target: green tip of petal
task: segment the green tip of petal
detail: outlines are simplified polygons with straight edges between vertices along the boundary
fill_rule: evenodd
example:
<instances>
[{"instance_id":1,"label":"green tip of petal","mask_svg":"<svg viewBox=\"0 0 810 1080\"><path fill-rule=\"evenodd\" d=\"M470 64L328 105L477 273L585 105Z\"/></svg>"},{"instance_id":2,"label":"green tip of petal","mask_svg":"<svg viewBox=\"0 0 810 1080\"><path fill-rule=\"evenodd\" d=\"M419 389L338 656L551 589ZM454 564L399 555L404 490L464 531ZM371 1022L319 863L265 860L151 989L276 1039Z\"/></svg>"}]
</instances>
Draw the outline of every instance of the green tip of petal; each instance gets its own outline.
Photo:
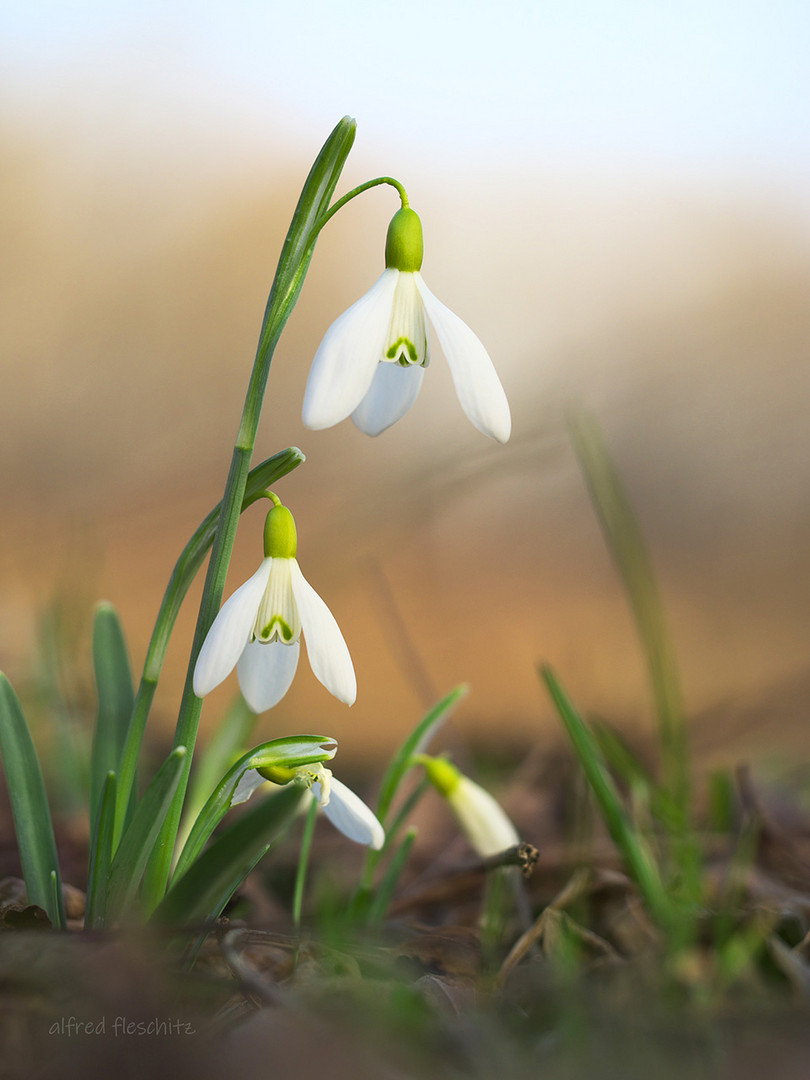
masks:
<instances>
[{"instance_id":1,"label":"green tip of petal","mask_svg":"<svg viewBox=\"0 0 810 1080\"><path fill-rule=\"evenodd\" d=\"M461 772L445 758L432 757L427 755L420 755L417 760L425 767L429 779L443 797L448 797L455 789L462 778Z\"/></svg>"},{"instance_id":2,"label":"green tip of petal","mask_svg":"<svg viewBox=\"0 0 810 1080\"><path fill-rule=\"evenodd\" d=\"M294 517L284 505L273 505L266 518L264 529L264 549L265 557L282 558L295 558L297 551L297 534Z\"/></svg>"},{"instance_id":3,"label":"green tip of petal","mask_svg":"<svg viewBox=\"0 0 810 1080\"><path fill-rule=\"evenodd\" d=\"M417 213L411 209L402 207L394 216L389 225L386 242L385 257L386 268L392 268L404 272L415 272L421 269L423 258L423 234L421 221Z\"/></svg>"}]
</instances>

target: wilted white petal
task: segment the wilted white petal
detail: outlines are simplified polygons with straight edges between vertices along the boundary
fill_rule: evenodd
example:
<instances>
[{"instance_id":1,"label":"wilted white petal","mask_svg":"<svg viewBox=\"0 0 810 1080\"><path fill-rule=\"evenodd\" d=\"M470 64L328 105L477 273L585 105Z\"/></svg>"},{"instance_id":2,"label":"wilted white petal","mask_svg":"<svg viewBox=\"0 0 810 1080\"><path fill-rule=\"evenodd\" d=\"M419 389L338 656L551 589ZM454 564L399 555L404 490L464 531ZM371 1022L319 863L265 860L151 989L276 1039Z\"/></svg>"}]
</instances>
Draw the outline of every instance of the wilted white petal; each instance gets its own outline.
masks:
<instances>
[{"instance_id":1,"label":"wilted white petal","mask_svg":"<svg viewBox=\"0 0 810 1080\"><path fill-rule=\"evenodd\" d=\"M256 573L233 593L220 610L208 633L198 656L193 677L193 689L196 697L203 697L223 681L233 669L249 640L258 609L270 574L272 559L265 558Z\"/></svg>"},{"instance_id":2,"label":"wilted white petal","mask_svg":"<svg viewBox=\"0 0 810 1080\"><path fill-rule=\"evenodd\" d=\"M255 769L247 769L241 776L233 794L230 804L230 807L243 803L249 799L255 790L268 781Z\"/></svg>"},{"instance_id":3,"label":"wilted white petal","mask_svg":"<svg viewBox=\"0 0 810 1080\"><path fill-rule=\"evenodd\" d=\"M370 290L345 312L331 325L317 351L309 374L303 405L303 422L314 430L330 427L350 415L366 394L383 353L391 317L393 299L399 271L387 268Z\"/></svg>"},{"instance_id":4,"label":"wilted white petal","mask_svg":"<svg viewBox=\"0 0 810 1080\"><path fill-rule=\"evenodd\" d=\"M266 643L253 641L246 646L237 664L237 672L241 691L250 709L255 713L266 711L278 703L288 691L294 677L298 662L300 649L299 641L289 645L276 641Z\"/></svg>"},{"instance_id":5,"label":"wilted white petal","mask_svg":"<svg viewBox=\"0 0 810 1080\"><path fill-rule=\"evenodd\" d=\"M295 559L291 559L291 577L293 591L298 608L304 638L311 667L316 677L335 697L349 705L353 704L356 698L356 677L349 652L338 625L326 604L305 579Z\"/></svg>"},{"instance_id":6,"label":"wilted white petal","mask_svg":"<svg viewBox=\"0 0 810 1080\"><path fill-rule=\"evenodd\" d=\"M367 805L350 789L332 776L330 798L328 804L321 809L333 825L348 838L358 843L369 845L377 851L384 845L385 833L382 825ZM317 782L312 785L311 791L316 798L320 798L320 786Z\"/></svg>"},{"instance_id":7,"label":"wilted white petal","mask_svg":"<svg viewBox=\"0 0 810 1080\"><path fill-rule=\"evenodd\" d=\"M458 398L465 413L478 430L502 443L508 441L511 431L511 417L507 399L486 349L470 328L431 293L419 273L413 275L428 314L448 362Z\"/></svg>"},{"instance_id":8,"label":"wilted white petal","mask_svg":"<svg viewBox=\"0 0 810 1080\"><path fill-rule=\"evenodd\" d=\"M379 364L368 391L358 407L351 413L352 419L359 429L368 435L376 436L396 422L410 409L419 393L425 369L418 364L405 367L397 363L384 362Z\"/></svg>"},{"instance_id":9,"label":"wilted white petal","mask_svg":"<svg viewBox=\"0 0 810 1080\"><path fill-rule=\"evenodd\" d=\"M520 843L520 839L512 823L500 805L487 791L465 776L461 776L457 785L447 796L449 802L470 842L479 855L486 858Z\"/></svg>"}]
</instances>

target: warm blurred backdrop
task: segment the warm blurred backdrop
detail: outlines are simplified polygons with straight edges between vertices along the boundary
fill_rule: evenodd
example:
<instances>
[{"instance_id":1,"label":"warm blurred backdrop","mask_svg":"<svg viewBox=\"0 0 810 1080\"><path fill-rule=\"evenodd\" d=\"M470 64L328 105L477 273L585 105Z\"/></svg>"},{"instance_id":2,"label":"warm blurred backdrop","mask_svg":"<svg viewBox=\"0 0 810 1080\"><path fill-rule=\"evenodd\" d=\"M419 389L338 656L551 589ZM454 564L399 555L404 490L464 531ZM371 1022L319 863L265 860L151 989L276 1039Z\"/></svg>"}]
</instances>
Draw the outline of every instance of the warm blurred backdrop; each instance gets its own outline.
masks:
<instances>
[{"instance_id":1,"label":"warm blurred backdrop","mask_svg":"<svg viewBox=\"0 0 810 1080\"><path fill-rule=\"evenodd\" d=\"M492 29L493 4L462 8L448 1L412 35L427 42L414 60L412 101L407 51L418 48L362 4L333 26L328 4L303 4L312 21L285 28L296 49L268 32L265 70L257 59L255 6L238 3L205 31L185 4L122 6L119 21L84 4L78 27L44 3L40 21L6 12L0 176L0 506L0 666L17 680L30 674L38 616L57 594L76 606L104 597L119 607L137 668L174 558L200 519L221 496L267 291L300 185L323 138L344 111L359 117L358 139L338 191L384 172L403 180L426 228L425 279L487 344L513 406L513 438L501 448L474 431L460 411L438 346L418 404L397 426L373 442L348 423L326 432L306 432L299 414L309 363L326 328L378 276L394 194L380 188L352 204L322 235L304 291L274 359L256 461L288 445L300 445L309 460L278 488L298 519L300 566L336 614L354 658L360 690L352 712L330 699L303 662L291 693L261 724L262 735L316 729L339 737L344 753L386 752L432 700L463 680L472 686L457 723L479 735L547 736L553 721L534 672L539 659L552 662L581 706L635 727L647 724L648 695L633 628L566 437L563 417L571 404L590 408L605 431L655 557L701 752L730 759L773 746L807 755L806 714L810 700L810 209L805 18L797 5L734 5L735 22L688 3L669 27L632 2L610 6L619 20L564 16L524 2ZM156 711L170 727L194 626L192 606L178 625ZM244 516L227 590L244 580L261 558L261 511ZM235 678L205 706L209 724L235 687ZM304 65L308 31L318 54Z\"/></svg>"}]
</instances>

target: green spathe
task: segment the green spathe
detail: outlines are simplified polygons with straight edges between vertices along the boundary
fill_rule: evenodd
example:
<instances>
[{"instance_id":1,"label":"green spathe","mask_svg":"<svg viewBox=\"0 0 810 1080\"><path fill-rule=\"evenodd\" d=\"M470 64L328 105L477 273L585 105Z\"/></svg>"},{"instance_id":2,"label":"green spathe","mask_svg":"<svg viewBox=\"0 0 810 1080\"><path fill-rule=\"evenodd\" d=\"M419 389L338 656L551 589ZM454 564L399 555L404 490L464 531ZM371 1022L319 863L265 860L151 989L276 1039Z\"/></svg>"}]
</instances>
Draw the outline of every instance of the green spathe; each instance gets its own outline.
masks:
<instances>
[{"instance_id":1,"label":"green spathe","mask_svg":"<svg viewBox=\"0 0 810 1080\"><path fill-rule=\"evenodd\" d=\"M266 518L264 529L264 549L265 557L282 558L295 558L297 551L297 533L294 519L292 513L284 506L280 504L273 506Z\"/></svg>"},{"instance_id":2,"label":"green spathe","mask_svg":"<svg viewBox=\"0 0 810 1080\"><path fill-rule=\"evenodd\" d=\"M402 207L394 216L389 224L386 241L385 258L386 268L398 270L402 272L415 272L421 269L423 258L423 234L421 221L417 213L409 207Z\"/></svg>"},{"instance_id":3,"label":"green spathe","mask_svg":"<svg viewBox=\"0 0 810 1080\"><path fill-rule=\"evenodd\" d=\"M461 772L446 758L434 757L427 755L420 755L417 759L425 768L430 781L442 796L447 797L456 789L462 778Z\"/></svg>"}]
</instances>

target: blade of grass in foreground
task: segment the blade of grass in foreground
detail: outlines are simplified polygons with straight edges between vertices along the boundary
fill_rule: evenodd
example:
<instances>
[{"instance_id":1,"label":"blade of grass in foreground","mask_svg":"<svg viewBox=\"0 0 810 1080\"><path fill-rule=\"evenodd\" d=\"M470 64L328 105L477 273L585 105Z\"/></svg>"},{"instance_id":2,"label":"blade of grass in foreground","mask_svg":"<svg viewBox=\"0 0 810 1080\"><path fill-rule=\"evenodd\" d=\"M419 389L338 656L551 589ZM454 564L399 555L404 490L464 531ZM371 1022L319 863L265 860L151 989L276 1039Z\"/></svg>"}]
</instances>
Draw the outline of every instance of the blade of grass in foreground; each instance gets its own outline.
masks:
<instances>
[{"instance_id":1,"label":"blade of grass in foreground","mask_svg":"<svg viewBox=\"0 0 810 1080\"><path fill-rule=\"evenodd\" d=\"M624 585L645 657L658 720L663 788L669 793L674 813L670 828L674 843L673 849L684 892L695 902L700 896L699 857L690 828L690 768L686 720L679 674L659 592L643 536L599 428L591 417L577 412L568 418L571 439L607 544Z\"/></svg>"},{"instance_id":2,"label":"blade of grass in foreground","mask_svg":"<svg viewBox=\"0 0 810 1080\"><path fill-rule=\"evenodd\" d=\"M55 927L64 928L65 914L60 875L52 822L39 760L19 701L7 677L0 672L0 743L28 900L44 909Z\"/></svg>"},{"instance_id":3,"label":"blade of grass in foreground","mask_svg":"<svg viewBox=\"0 0 810 1080\"><path fill-rule=\"evenodd\" d=\"M657 864L646 842L627 817L619 794L605 763L594 735L571 703L550 668L542 667L541 674L573 746L607 827L626 864L629 874L635 881L655 920L662 929L671 933L675 929L677 918L676 911L662 880Z\"/></svg>"}]
</instances>

